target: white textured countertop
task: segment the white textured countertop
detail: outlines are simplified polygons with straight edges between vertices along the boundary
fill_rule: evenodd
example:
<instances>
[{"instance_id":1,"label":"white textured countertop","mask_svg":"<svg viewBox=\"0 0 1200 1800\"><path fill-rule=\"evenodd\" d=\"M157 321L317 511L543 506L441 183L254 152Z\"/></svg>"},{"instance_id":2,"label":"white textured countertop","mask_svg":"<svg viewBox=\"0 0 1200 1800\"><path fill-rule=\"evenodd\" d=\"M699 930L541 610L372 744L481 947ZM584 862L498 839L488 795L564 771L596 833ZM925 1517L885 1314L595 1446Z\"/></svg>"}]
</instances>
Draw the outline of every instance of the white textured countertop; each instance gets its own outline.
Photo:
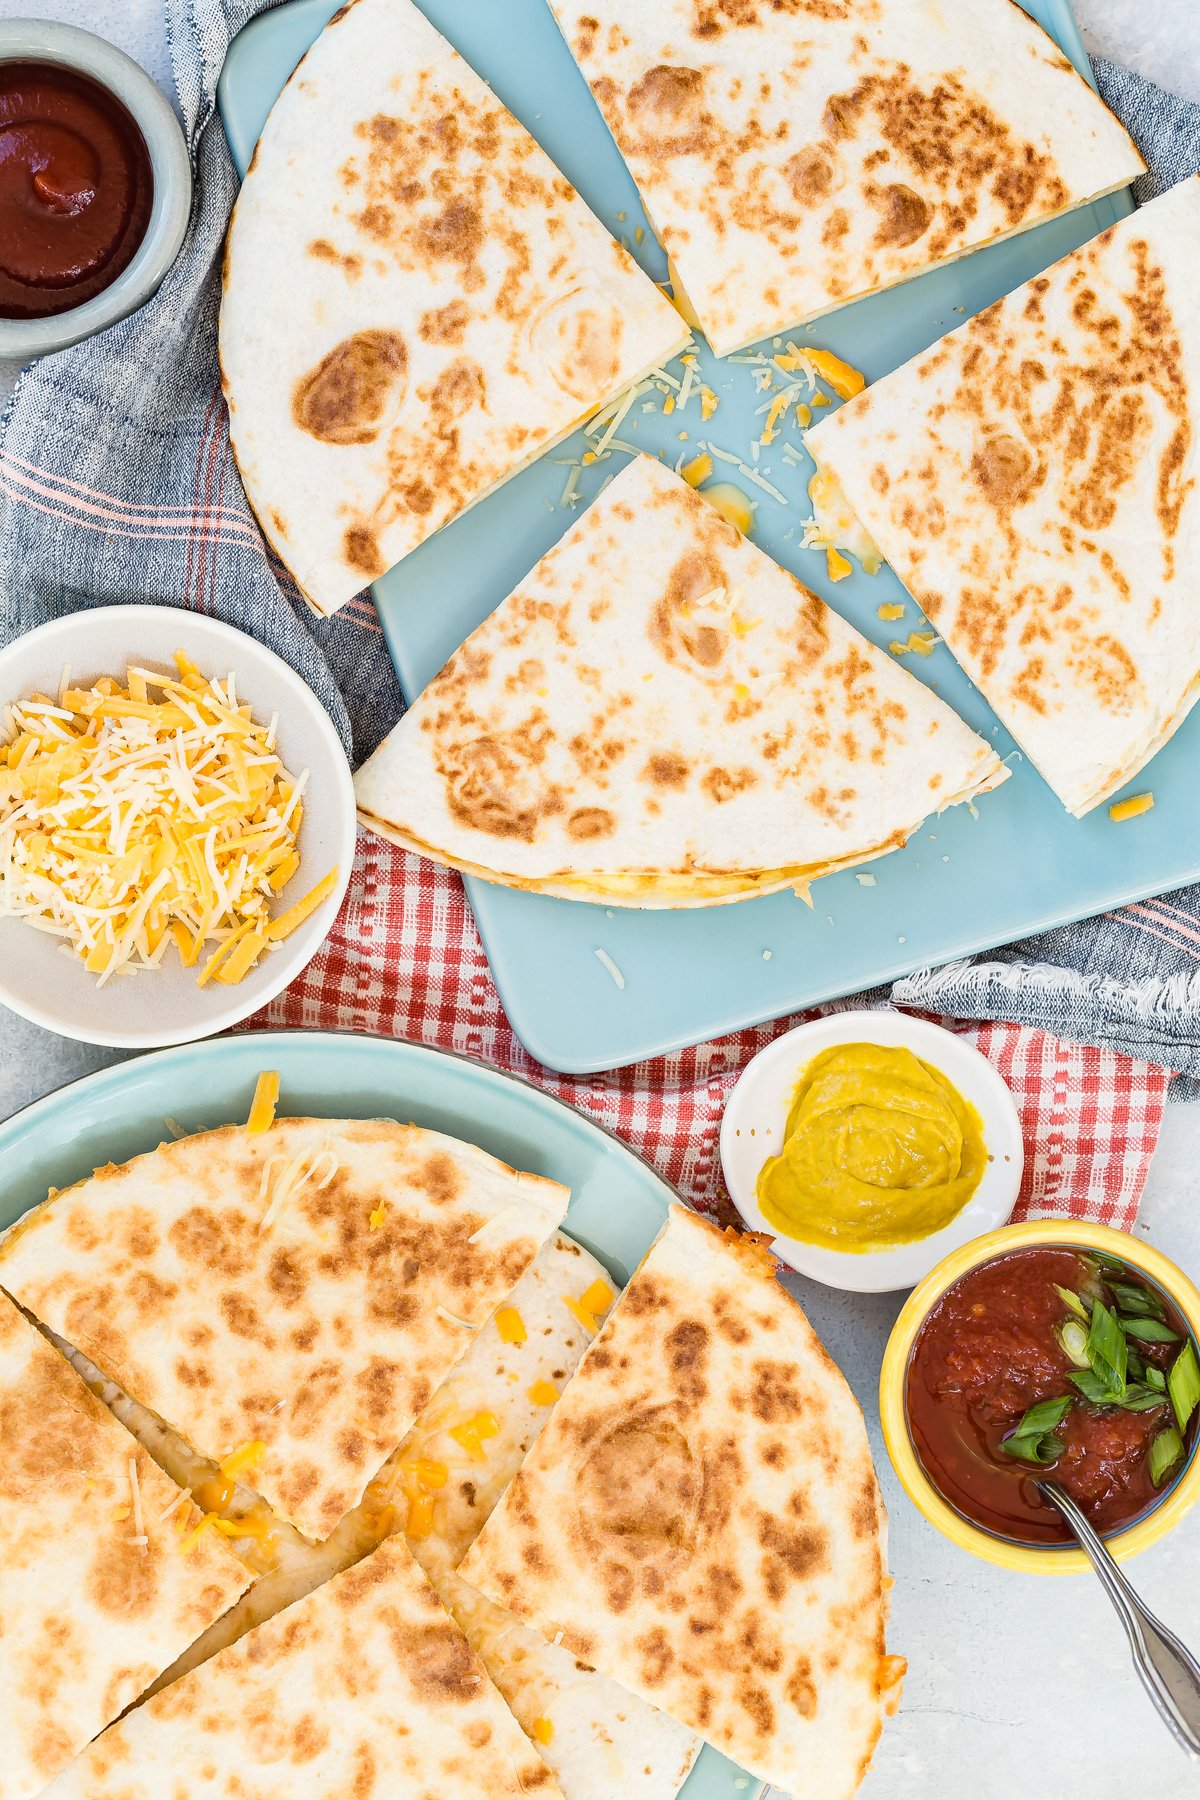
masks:
<instances>
[{"instance_id":1,"label":"white textured countertop","mask_svg":"<svg viewBox=\"0 0 1200 1800\"><path fill-rule=\"evenodd\" d=\"M886 1730L863 1792L864 1800L1011 1800L1062 1800L1078 1792L1091 1800L1179 1800L1200 1792L1200 1773L1171 1742L1133 1677L1120 1628L1095 1583L1082 1577L1055 1581L994 1570L949 1547L916 1513L893 1481L876 1427L875 1385L884 1342L899 1299L838 1294L795 1280L816 1329L853 1384L868 1416L891 1516L891 1566L896 1579L892 1643L911 1663L901 1712ZM1128 63L1161 85L1200 101L1200 0L1074 0L1089 50ZM1195 1273L1200 1264L1200 1105L1171 1108L1141 1215L1145 1234ZM0 1119L34 1097L113 1060L115 1054L54 1038L0 1010ZM171 81L159 0L0 0L0 17L37 16L64 18L106 35L142 62L170 93ZM1200 1649L1200 1509L1169 1538L1130 1569L1152 1608Z\"/></svg>"}]
</instances>

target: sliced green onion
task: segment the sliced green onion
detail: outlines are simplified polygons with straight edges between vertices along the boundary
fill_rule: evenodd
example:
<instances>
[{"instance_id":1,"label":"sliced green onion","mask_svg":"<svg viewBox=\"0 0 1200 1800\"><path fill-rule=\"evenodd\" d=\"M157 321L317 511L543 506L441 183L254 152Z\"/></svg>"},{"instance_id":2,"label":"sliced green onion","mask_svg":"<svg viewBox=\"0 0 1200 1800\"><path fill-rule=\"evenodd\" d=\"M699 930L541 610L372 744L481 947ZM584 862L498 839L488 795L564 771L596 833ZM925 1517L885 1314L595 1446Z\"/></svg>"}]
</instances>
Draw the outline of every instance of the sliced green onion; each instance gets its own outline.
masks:
<instances>
[{"instance_id":1,"label":"sliced green onion","mask_svg":"<svg viewBox=\"0 0 1200 1800\"><path fill-rule=\"evenodd\" d=\"M1200 1400L1200 1368L1194 1343L1189 1340L1172 1364L1167 1376L1167 1386L1180 1432L1186 1431L1188 1423Z\"/></svg>"},{"instance_id":2,"label":"sliced green onion","mask_svg":"<svg viewBox=\"0 0 1200 1800\"><path fill-rule=\"evenodd\" d=\"M1129 1283L1114 1281L1108 1283L1118 1311L1124 1314L1137 1317L1151 1317L1161 1320L1165 1319L1165 1309L1159 1296L1150 1289Z\"/></svg>"},{"instance_id":3,"label":"sliced green onion","mask_svg":"<svg viewBox=\"0 0 1200 1800\"><path fill-rule=\"evenodd\" d=\"M1183 1453L1183 1443L1179 1432L1171 1425L1157 1433L1150 1443L1148 1459L1149 1473L1153 1486L1159 1486L1169 1471L1181 1460Z\"/></svg>"},{"instance_id":4,"label":"sliced green onion","mask_svg":"<svg viewBox=\"0 0 1200 1800\"><path fill-rule=\"evenodd\" d=\"M1134 1348L1129 1347L1127 1353L1127 1380L1145 1381L1146 1367L1145 1359Z\"/></svg>"},{"instance_id":5,"label":"sliced green onion","mask_svg":"<svg viewBox=\"0 0 1200 1800\"><path fill-rule=\"evenodd\" d=\"M1121 1322L1128 1336L1141 1341L1156 1343L1178 1342L1181 1335L1162 1322L1154 1318L1137 1317L1124 1319Z\"/></svg>"},{"instance_id":6,"label":"sliced green onion","mask_svg":"<svg viewBox=\"0 0 1200 1800\"><path fill-rule=\"evenodd\" d=\"M1087 1355L1091 1368L1112 1394L1124 1392L1127 1366L1127 1338L1121 1322L1102 1302L1096 1301L1092 1308L1091 1324L1087 1341Z\"/></svg>"},{"instance_id":7,"label":"sliced green onion","mask_svg":"<svg viewBox=\"0 0 1200 1800\"><path fill-rule=\"evenodd\" d=\"M1087 1348L1088 1340L1088 1331L1078 1319L1070 1318L1055 1328L1055 1334L1065 1354L1075 1367L1080 1370L1090 1368Z\"/></svg>"},{"instance_id":8,"label":"sliced green onion","mask_svg":"<svg viewBox=\"0 0 1200 1800\"><path fill-rule=\"evenodd\" d=\"M1164 1392L1166 1391L1166 1379L1161 1369L1152 1364L1146 1364L1144 1378L1148 1384Z\"/></svg>"},{"instance_id":9,"label":"sliced green onion","mask_svg":"<svg viewBox=\"0 0 1200 1800\"><path fill-rule=\"evenodd\" d=\"M1071 1404L1071 1397L1066 1396L1041 1402L1028 1409L1011 1433L1001 1440L1000 1447L1005 1453L1021 1460L1044 1465L1055 1461L1064 1449L1063 1441L1055 1435L1055 1427L1060 1424Z\"/></svg>"},{"instance_id":10,"label":"sliced green onion","mask_svg":"<svg viewBox=\"0 0 1200 1800\"><path fill-rule=\"evenodd\" d=\"M1089 1321L1088 1312L1080 1296L1071 1290L1054 1283L1056 1293L1072 1313L1086 1326Z\"/></svg>"},{"instance_id":11,"label":"sliced green onion","mask_svg":"<svg viewBox=\"0 0 1200 1800\"><path fill-rule=\"evenodd\" d=\"M1078 1388L1084 1399L1095 1405L1119 1405L1127 1390L1124 1385L1116 1391L1092 1369L1071 1372L1068 1379Z\"/></svg>"},{"instance_id":12,"label":"sliced green onion","mask_svg":"<svg viewBox=\"0 0 1200 1800\"><path fill-rule=\"evenodd\" d=\"M1134 1412L1148 1411L1166 1404L1166 1394L1152 1387L1135 1384L1131 1384L1126 1387L1125 1393L1119 1403L1122 1409Z\"/></svg>"}]
</instances>

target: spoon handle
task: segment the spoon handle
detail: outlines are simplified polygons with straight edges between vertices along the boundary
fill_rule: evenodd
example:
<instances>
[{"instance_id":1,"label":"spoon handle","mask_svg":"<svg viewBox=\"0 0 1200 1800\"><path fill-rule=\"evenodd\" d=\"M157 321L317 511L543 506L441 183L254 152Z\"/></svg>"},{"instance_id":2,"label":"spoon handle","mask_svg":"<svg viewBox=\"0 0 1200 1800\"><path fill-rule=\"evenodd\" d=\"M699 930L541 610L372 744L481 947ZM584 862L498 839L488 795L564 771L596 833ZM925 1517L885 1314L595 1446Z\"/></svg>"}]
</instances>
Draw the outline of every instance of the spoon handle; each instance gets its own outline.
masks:
<instances>
[{"instance_id":1,"label":"spoon handle","mask_svg":"<svg viewBox=\"0 0 1200 1800\"><path fill-rule=\"evenodd\" d=\"M1147 1609L1079 1507L1056 1483L1037 1483L1068 1520L1080 1544L1084 1548L1125 1629L1139 1677L1177 1741L1194 1756L1200 1756L1200 1665L1190 1651Z\"/></svg>"}]
</instances>

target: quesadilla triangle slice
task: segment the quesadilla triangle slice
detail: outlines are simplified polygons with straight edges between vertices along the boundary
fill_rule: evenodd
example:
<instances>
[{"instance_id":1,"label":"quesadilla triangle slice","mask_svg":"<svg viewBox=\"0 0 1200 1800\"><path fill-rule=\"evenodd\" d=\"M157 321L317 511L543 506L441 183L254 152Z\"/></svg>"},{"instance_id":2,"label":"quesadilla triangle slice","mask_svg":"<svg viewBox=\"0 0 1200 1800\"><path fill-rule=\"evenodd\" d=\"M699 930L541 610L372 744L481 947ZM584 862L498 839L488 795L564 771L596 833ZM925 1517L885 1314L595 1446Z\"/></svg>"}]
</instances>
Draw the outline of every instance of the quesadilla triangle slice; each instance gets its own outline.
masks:
<instances>
[{"instance_id":1,"label":"quesadilla triangle slice","mask_svg":"<svg viewBox=\"0 0 1200 1800\"><path fill-rule=\"evenodd\" d=\"M409 1547L568 1800L673 1800L701 1747L697 1735L597 1673L469 1588L452 1572L523 1461L616 1293L600 1263L565 1234L555 1233L421 1414L408 1436L372 1481L362 1501L321 1544L313 1545L280 1519L269 1524L270 1565L262 1563L263 1533L232 1541L266 1573L162 1677L156 1688L181 1677L362 1558L392 1532L408 1533ZM236 1524L248 1497L231 1496L224 1515Z\"/></svg>"},{"instance_id":2,"label":"quesadilla triangle slice","mask_svg":"<svg viewBox=\"0 0 1200 1800\"><path fill-rule=\"evenodd\" d=\"M249 1585L250 1575L219 1537L187 1543L200 1514L90 1392L72 1368L5 1296L0 1293L0 1800L31 1800Z\"/></svg>"},{"instance_id":3,"label":"quesadilla triangle slice","mask_svg":"<svg viewBox=\"0 0 1200 1800\"><path fill-rule=\"evenodd\" d=\"M400 1539L394 1539L203 1666L154 1696L109 1729L47 1791L47 1800L162 1800L221 1800L236 1794L259 1800L324 1800L334 1795L367 1800L406 1796L454 1796L454 1800L521 1800L530 1794L560 1800L559 1791Z\"/></svg>"},{"instance_id":4,"label":"quesadilla triangle slice","mask_svg":"<svg viewBox=\"0 0 1200 1800\"><path fill-rule=\"evenodd\" d=\"M355 777L361 822L395 842L486 880L558 896L635 907L698 907L794 888L899 847L927 815L995 787L1008 774L994 752L932 693L750 543L677 476L645 456L626 467L509 598L471 635Z\"/></svg>"},{"instance_id":5,"label":"quesadilla triangle slice","mask_svg":"<svg viewBox=\"0 0 1200 1800\"><path fill-rule=\"evenodd\" d=\"M686 300L718 355L804 322L1130 183L1145 167L1127 133L1049 37L1011 0L551 0L552 7L633 175L671 261L677 301Z\"/></svg>"},{"instance_id":6,"label":"quesadilla triangle slice","mask_svg":"<svg viewBox=\"0 0 1200 1800\"><path fill-rule=\"evenodd\" d=\"M517 1173L477 1148L428 1130L381 1120L287 1119L257 1133L235 1126L173 1142L51 1197L16 1226L0 1246L0 1285L213 1463L233 1456L250 1484L275 1510L310 1536L324 1537L355 1502L482 1325L519 1279L565 1212L568 1190L537 1176Z\"/></svg>"},{"instance_id":7,"label":"quesadilla triangle slice","mask_svg":"<svg viewBox=\"0 0 1200 1800\"><path fill-rule=\"evenodd\" d=\"M219 349L233 447L247 495L265 534L316 611L328 613L690 341L676 310L592 214L535 141L409 0L349 0L303 60L270 114L234 212L226 252Z\"/></svg>"},{"instance_id":8,"label":"quesadilla triangle slice","mask_svg":"<svg viewBox=\"0 0 1200 1800\"><path fill-rule=\"evenodd\" d=\"M904 1664L886 1652L886 1522L861 1413L847 1386L759 1247L673 1205L666 1225L591 1345L523 1466L459 1569L460 1578L576 1655L691 1728L753 1774L790 1792L844 1800L856 1791L880 1734L883 1716L896 1705Z\"/></svg>"},{"instance_id":9,"label":"quesadilla triangle slice","mask_svg":"<svg viewBox=\"0 0 1200 1800\"><path fill-rule=\"evenodd\" d=\"M1017 741L1071 814L1082 816L1121 788L1166 744L1200 696L1200 616L1194 598L1200 539L1200 292L1195 275L1195 245L1200 239L1200 178L1191 178L1157 198L898 369L806 435L806 445Z\"/></svg>"}]
</instances>

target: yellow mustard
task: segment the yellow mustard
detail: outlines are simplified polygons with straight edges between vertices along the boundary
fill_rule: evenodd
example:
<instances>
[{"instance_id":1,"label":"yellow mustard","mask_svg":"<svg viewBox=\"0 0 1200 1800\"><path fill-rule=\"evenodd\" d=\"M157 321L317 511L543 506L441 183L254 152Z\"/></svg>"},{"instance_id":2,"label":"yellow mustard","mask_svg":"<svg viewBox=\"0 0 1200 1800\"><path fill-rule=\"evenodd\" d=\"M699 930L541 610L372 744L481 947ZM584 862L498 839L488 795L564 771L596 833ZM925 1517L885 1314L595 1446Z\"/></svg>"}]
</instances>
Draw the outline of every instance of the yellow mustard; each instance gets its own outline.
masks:
<instances>
[{"instance_id":1,"label":"yellow mustard","mask_svg":"<svg viewBox=\"0 0 1200 1800\"><path fill-rule=\"evenodd\" d=\"M827 1248L855 1252L883 1249L923 1239L950 1223L978 1187L988 1161L979 1114L940 1072L904 1048L859 1043L835 1046L819 1054L803 1069L792 1099L782 1151L764 1164L757 1181L758 1204L769 1225L783 1236Z\"/></svg>"}]
</instances>

